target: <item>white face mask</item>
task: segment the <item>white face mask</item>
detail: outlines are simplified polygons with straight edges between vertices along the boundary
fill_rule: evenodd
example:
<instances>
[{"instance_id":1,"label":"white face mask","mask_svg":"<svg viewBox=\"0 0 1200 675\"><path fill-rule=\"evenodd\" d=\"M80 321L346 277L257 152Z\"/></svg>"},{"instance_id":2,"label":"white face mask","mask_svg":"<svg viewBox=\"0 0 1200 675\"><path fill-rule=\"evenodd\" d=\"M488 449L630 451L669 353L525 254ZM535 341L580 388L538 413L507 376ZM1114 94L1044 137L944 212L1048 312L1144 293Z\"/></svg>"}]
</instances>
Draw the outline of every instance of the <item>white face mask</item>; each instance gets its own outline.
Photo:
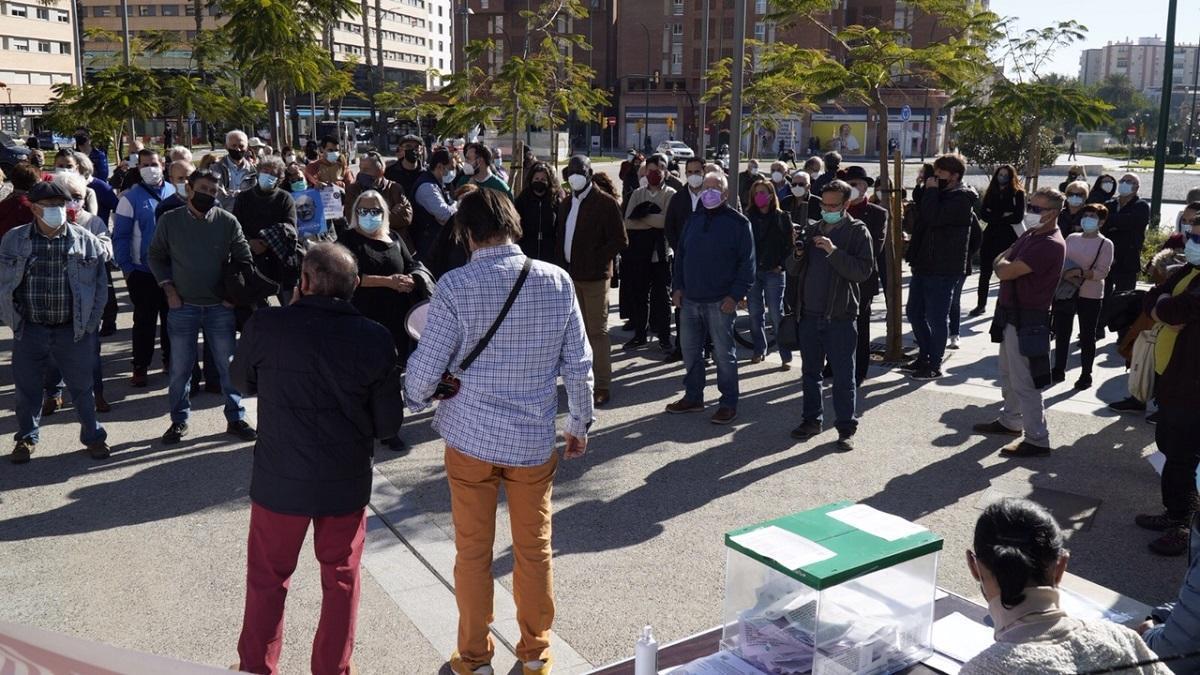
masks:
<instances>
[{"instance_id":1,"label":"white face mask","mask_svg":"<svg viewBox=\"0 0 1200 675\"><path fill-rule=\"evenodd\" d=\"M1132 183L1122 182L1118 184L1117 191L1119 195L1123 196L1127 196L1133 194L1135 188Z\"/></svg>"},{"instance_id":2,"label":"white face mask","mask_svg":"<svg viewBox=\"0 0 1200 675\"><path fill-rule=\"evenodd\" d=\"M187 183L186 181L187 180L173 183L173 185L177 193L182 196L186 193Z\"/></svg>"},{"instance_id":3,"label":"white face mask","mask_svg":"<svg viewBox=\"0 0 1200 675\"><path fill-rule=\"evenodd\" d=\"M452 170L447 170L442 180L444 184L450 184L455 180L456 176L456 171Z\"/></svg>"},{"instance_id":4,"label":"white face mask","mask_svg":"<svg viewBox=\"0 0 1200 675\"><path fill-rule=\"evenodd\" d=\"M791 189L792 194L797 198L803 198L807 192L806 186L794 185Z\"/></svg>"},{"instance_id":5,"label":"white face mask","mask_svg":"<svg viewBox=\"0 0 1200 675\"><path fill-rule=\"evenodd\" d=\"M771 175L772 181L776 183L780 183L783 182L784 177L783 173L778 171L774 171Z\"/></svg>"},{"instance_id":6,"label":"white face mask","mask_svg":"<svg viewBox=\"0 0 1200 675\"><path fill-rule=\"evenodd\" d=\"M66 174L75 173L75 170L65 167L56 167L54 171L55 174Z\"/></svg>"},{"instance_id":7,"label":"white face mask","mask_svg":"<svg viewBox=\"0 0 1200 675\"><path fill-rule=\"evenodd\" d=\"M1067 197L1067 201L1070 206L1077 207L1082 206L1084 202L1084 198L1078 195L1072 195Z\"/></svg>"},{"instance_id":8,"label":"white face mask","mask_svg":"<svg viewBox=\"0 0 1200 675\"><path fill-rule=\"evenodd\" d=\"M476 168L473 164L467 163L462 164L462 173L467 176L473 176L476 172Z\"/></svg>"},{"instance_id":9,"label":"white face mask","mask_svg":"<svg viewBox=\"0 0 1200 675\"><path fill-rule=\"evenodd\" d=\"M580 174L573 174L568 177L568 182L573 191L578 192L582 192L587 186L588 182L588 178Z\"/></svg>"},{"instance_id":10,"label":"white face mask","mask_svg":"<svg viewBox=\"0 0 1200 675\"><path fill-rule=\"evenodd\" d=\"M140 175L144 183L152 186L156 186L162 183L163 177L162 169L157 166L146 166L139 169Z\"/></svg>"},{"instance_id":11,"label":"white face mask","mask_svg":"<svg viewBox=\"0 0 1200 675\"><path fill-rule=\"evenodd\" d=\"M861 197L861 193L857 187L851 187L849 202L855 202Z\"/></svg>"},{"instance_id":12,"label":"white face mask","mask_svg":"<svg viewBox=\"0 0 1200 675\"><path fill-rule=\"evenodd\" d=\"M703 176L692 174L687 177L687 181L689 186L693 189L697 189L701 187L703 180Z\"/></svg>"},{"instance_id":13,"label":"white face mask","mask_svg":"<svg viewBox=\"0 0 1200 675\"><path fill-rule=\"evenodd\" d=\"M325 156L327 162L332 163L338 162L340 155L339 151L328 151Z\"/></svg>"},{"instance_id":14,"label":"white face mask","mask_svg":"<svg viewBox=\"0 0 1200 675\"><path fill-rule=\"evenodd\" d=\"M57 230L61 228L66 222L67 219L66 206L48 206L43 208L42 219L45 224L52 229Z\"/></svg>"},{"instance_id":15,"label":"white face mask","mask_svg":"<svg viewBox=\"0 0 1200 675\"><path fill-rule=\"evenodd\" d=\"M1035 229L1041 226L1042 214L1026 213L1024 216L1023 223L1026 230L1030 230Z\"/></svg>"},{"instance_id":16,"label":"white face mask","mask_svg":"<svg viewBox=\"0 0 1200 675\"><path fill-rule=\"evenodd\" d=\"M647 176L641 176L639 179L639 187L644 188L648 187L649 184Z\"/></svg>"}]
</instances>

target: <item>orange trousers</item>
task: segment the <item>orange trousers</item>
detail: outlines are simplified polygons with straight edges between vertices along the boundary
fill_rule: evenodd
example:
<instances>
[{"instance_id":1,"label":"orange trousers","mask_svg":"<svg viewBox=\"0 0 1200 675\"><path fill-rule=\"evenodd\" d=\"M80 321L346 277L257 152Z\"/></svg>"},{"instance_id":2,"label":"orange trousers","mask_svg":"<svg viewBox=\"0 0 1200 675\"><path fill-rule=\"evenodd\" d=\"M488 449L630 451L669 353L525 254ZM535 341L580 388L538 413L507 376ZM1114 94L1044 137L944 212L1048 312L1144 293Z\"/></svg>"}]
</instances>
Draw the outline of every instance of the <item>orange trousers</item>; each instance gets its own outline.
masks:
<instances>
[{"instance_id":1,"label":"orange trousers","mask_svg":"<svg viewBox=\"0 0 1200 675\"><path fill-rule=\"evenodd\" d=\"M481 461L447 446L445 453L445 463L451 497L452 518L455 531L456 558L454 570L455 594L459 612L458 651L465 664L473 669L491 663L495 648L488 628L493 621L493 581L492 570L497 505L500 486L504 486L510 515L513 546L513 590L521 638L516 648L516 656L523 661L549 659L550 631L555 611L552 574L551 515L551 491L559 459L556 451L545 464L533 467L504 467Z\"/></svg>"}]
</instances>

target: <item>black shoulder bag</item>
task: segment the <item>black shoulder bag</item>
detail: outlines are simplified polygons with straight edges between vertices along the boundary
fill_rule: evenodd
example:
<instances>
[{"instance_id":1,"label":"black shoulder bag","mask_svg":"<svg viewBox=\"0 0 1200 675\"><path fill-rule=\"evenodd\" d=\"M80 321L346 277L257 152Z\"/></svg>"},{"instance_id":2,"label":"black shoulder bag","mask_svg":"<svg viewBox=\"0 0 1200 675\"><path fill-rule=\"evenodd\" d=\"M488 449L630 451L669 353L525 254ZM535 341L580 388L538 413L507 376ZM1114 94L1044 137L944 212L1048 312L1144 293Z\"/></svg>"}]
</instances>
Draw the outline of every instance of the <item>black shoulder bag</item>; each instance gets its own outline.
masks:
<instances>
[{"instance_id":1,"label":"black shoulder bag","mask_svg":"<svg viewBox=\"0 0 1200 675\"><path fill-rule=\"evenodd\" d=\"M465 372L485 349L490 342L508 314L527 278L532 265L532 258L526 257L523 267L502 309L486 333L459 366L459 372ZM438 384L432 397L435 400L447 400L454 397L459 391L461 384L460 380L446 370Z\"/></svg>"}]
</instances>

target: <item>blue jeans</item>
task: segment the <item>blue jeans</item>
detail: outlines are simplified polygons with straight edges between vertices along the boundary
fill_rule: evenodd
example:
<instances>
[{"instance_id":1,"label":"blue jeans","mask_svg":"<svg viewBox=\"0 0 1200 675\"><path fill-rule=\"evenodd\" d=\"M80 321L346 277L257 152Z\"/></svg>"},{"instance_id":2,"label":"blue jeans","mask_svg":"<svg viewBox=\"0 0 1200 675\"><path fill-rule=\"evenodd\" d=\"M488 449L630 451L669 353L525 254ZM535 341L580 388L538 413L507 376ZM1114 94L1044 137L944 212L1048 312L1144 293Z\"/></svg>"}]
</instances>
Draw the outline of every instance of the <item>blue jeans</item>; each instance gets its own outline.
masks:
<instances>
[{"instance_id":1,"label":"blue jeans","mask_svg":"<svg viewBox=\"0 0 1200 675\"><path fill-rule=\"evenodd\" d=\"M930 367L936 370L940 370L948 335L948 320L954 289L962 275L912 275L910 282L907 315L920 351L920 358L929 363Z\"/></svg>"},{"instance_id":2,"label":"blue jeans","mask_svg":"<svg viewBox=\"0 0 1200 675\"><path fill-rule=\"evenodd\" d=\"M959 276L954 287L949 312L949 335L960 336L961 312L961 294L967 276Z\"/></svg>"},{"instance_id":3,"label":"blue jeans","mask_svg":"<svg viewBox=\"0 0 1200 675\"><path fill-rule=\"evenodd\" d=\"M798 336L802 363L803 421L821 421L823 416L822 380L824 368L827 358L833 373L833 384L832 395L836 420L835 425L841 436L853 435L857 428L856 409L855 356L857 344L857 331L854 319L828 320L822 317L802 316L798 325Z\"/></svg>"},{"instance_id":4,"label":"blue jeans","mask_svg":"<svg viewBox=\"0 0 1200 675\"><path fill-rule=\"evenodd\" d=\"M240 394L232 385L229 374L229 367L235 347L235 311L222 305L200 306L186 304L179 308L170 310L167 316L168 334L172 346L170 366L169 396L172 423L187 422L190 411L190 389L191 379L197 356L197 340L202 329L213 355L213 362L226 400L224 410L226 418L230 422L243 420L245 413Z\"/></svg>"},{"instance_id":5,"label":"blue jeans","mask_svg":"<svg viewBox=\"0 0 1200 675\"><path fill-rule=\"evenodd\" d=\"M36 444L39 439L39 428L46 372L54 364L58 365L81 424L80 439L85 445L104 441L108 436L96 417L93 383L93 364L96 341L95 332L84 335L78 342L74 340L73 326L69 323L63 326L52 327L25 322L20 338L14 340L12 366L16 395L16 413L18 424L17 440L26 439Z\"/></svg>"},{"instance_id":6,"label":"blue jeans","mask_svg":"<svg viewBox=\"0 0 1200 675\"><path fill-rule=\"evenodd\" d=\"M769 318L777 336L783 309L783 294L786 274L782 271L757 270L756 278L749 292L748 303L751 321L750 323L755 355L763 355L767 353L767 340L765 330L764 311ZM779 349L780 357L784 363L789 363L793 357L789 350Z\"/></svg>"},{"instance_id":7,"label":"blue jeans","mask_svg":"<svg viewBox=\"0 0 1200 675\"><path fill-rule=\"evenodd\" d=\"M720 311L721 302L699 303L684 298L682 305L682 323L680 329L680 339L685 371L685 398L690 401L703 402L706 374L706 366L702 352L708 335L713 342L713 356L717 369L717 383L721 396L719 405L736 410L739 396L739 388L734 340L734 327L735 313L726 314Z\"/></svg>"},{"instance_id":8,"label":"blue jeans","mask_svg":"<svg viewBox=\"0 0 1200 675\"><path fill-rule=\"evenodd\" d=\"M94 396L103 396L104 391L99 332L97 331L89 334L85 339L91 338L94 342L94 349L92 365L93 385ZM66 385L58 367L52 360L48 363L43 380L46 396L62 397Z\"/></svg>"}]
</instances>

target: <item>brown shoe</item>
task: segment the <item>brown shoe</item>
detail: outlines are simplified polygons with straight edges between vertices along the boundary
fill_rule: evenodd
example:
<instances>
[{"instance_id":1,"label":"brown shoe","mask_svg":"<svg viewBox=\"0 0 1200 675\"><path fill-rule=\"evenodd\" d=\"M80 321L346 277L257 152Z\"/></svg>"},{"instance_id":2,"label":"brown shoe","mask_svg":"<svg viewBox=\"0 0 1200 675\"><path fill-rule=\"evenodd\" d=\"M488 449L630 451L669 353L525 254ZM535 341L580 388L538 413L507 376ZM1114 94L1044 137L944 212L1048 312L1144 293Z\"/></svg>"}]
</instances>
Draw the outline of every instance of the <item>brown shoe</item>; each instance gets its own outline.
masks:
<instances>
[{"instance_id":1,"label":"brown shoe","mask_svg":"<svg viewBox=\"0 0 1200 675\"><path fill-rule=\"evenodd\" d=\"M701 402L691 401L684 398L665 407L666 412L674 414L678 414L702 411L705 405Z\"/></svg>"},{"instance_id":2,"label":"brown shoe","mask_svg":"<svg viewBox=\"0 0 1200 675\"><path fill-rule=\"evenodd\" d=\"M1148 546L1151 551L1159 556L1173 557L1182 555L1187 551L1189 543L1189 530L1185 527L1179 527L1168 530L1159 538L1151 542Z\"/></svg>"},{"instance_id":3,"label":"brown shoe","mask_svg":"<svg viewBox=\"0 0 1200 675\"><path fill-rule=\"evenodd\" d=\"M750 360L750 364L757 364L763 362L765 357L759 354L754 354Z\"/></svg>"},{"instance_id":4,"label":"brown shoe","mask_svg":"<svg viewBox=\"0 0 1200 675\"><path fill-rule=\"evenodd\" d=\"M147 370L144 368L138 368L134 367L130 382L130 386L136 388L142 388L147 386Z\"/></svg>"},{"instance_id":5,"label":"brown shoe","mask_svg":"<svg viewBox=\"0 0 1200 675\"><path fill-rule=\"evenodd\" d=\"M972 428L976 433L995 434L1014 436L1020 436L1023 431L1010 429L1003 425L998 419L988 422L975 424Z\"/></svg>"},{"instance_id":6,"label":"brown shoe","mask_svg":"<svg viewBox=\"0 0 1200 675\"><path fill-rule=\"evenodd\" d=\"M454 651L450 657L448 662L451 670L455 675L476 675L481 673L492 674L492 668L490 664L486 664L473 668L465 662L457 651Z\"/></svg>"},{"instance_id":7,"label":"brown shoe","mask_svg":"<svg viewBox=\"0 0 1200 675\"><path fill-rule=\"evenodd\" d=\"M597 390L594 392L593 401L594 407L602 407L610 401L610 394L608 390Z\"/></svg>"},{"instance_id":8,"label":"brown shoe","mask_svg":"<svg viewBox=\"0 0 1200 675\"><path fill-rule=\"evenodd\" d=\"M720 406L710 419L713 424L724 425L731 423L737 417L736 409L724 406Z\"/></svg>"},{"instance_id":9,"label":"brown shoe","mask_svg":"<svg viewBox=\"0 0 1200 675\"><path fill-rule=\"evenodd\" d=\"M45 396L43 402L41 414L44 416L48 416L53 414L61 408L63 407L64 403L62 396Z\"/></svg>"},{"instance_id":10,"label":"brown shoe","mask_svg":"<svg viewBox=\"0 0 1200 675\"><path fill-rule=\"evenodd\" d=\"M112 407L102 395L97 394L95 397L95 410L100 413L107 413L111 411Z\"/></svg>"},{"instance_id":11,"label":"brown shoe","mask_svg":"<svg viewBox=\"0 0 1200 675\"><path fill-rule=\"evenodd\" d=\"M548 655L544 660L538 661L527 661L522 663L522 675L550 675L553 661Z\"/></svg>"}]
</instances>

